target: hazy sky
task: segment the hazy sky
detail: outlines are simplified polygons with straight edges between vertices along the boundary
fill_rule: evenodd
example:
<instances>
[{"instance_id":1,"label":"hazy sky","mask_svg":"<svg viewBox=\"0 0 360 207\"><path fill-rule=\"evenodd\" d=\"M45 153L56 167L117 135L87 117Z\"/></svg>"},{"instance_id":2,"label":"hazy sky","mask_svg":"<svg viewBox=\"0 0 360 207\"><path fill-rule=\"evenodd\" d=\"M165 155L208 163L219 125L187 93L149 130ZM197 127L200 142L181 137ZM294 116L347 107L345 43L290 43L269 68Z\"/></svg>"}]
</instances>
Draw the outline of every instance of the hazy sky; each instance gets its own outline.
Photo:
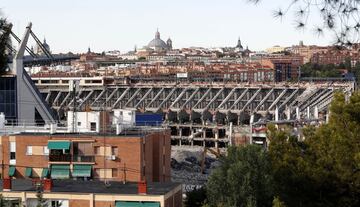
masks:
<instances>
[{"instance_id":1,"label":"hazy sky","mask_svg":"<svg viewBox=\"0 0 360 207\"><path fill-rule=\"evenodd\" d=\"M255 5L247 3L246 0L125 0L1 0L0 5L2 12L14 25L13 30L18 36L22 36L26 25L30 20L33 24L33 30L41 40L45 37L53 52L85 52L89 45L93 51L98 52L117 49L123 52L133 49L136 44L139 48L145 45L152 39L157 27L161 34L161 38L166 41L169 36L173 41L173 48L179 48L193 46L213 47L220 46L235 46L237 40L240 35L244 46L248 45L250 50L261 50L276 45L286 46L298 44L299 40L303 40L305 44L315 44L322 45L331 43L331 35L319 38L310 30L299 31L294 28L294 14L291 13L281 21L273 18L272 12L288 1L282 0L264 0L261 4ZM311 22L317 21L310 18Z\"/></svg>"}]
</instances>

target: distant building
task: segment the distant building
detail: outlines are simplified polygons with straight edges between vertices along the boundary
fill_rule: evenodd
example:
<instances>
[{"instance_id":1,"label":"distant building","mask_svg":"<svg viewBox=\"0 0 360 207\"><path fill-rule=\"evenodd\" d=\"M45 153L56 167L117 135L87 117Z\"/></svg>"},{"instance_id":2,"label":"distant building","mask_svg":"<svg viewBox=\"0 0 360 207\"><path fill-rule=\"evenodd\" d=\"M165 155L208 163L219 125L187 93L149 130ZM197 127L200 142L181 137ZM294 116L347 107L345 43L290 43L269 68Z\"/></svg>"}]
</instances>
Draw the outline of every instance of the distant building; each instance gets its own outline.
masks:
<instances>
[{"instance_id":1,"label":"distant building","mask_svg":"<svg viewBox=\"0 0 360 207\"><path fill-rule=\"evenodd\" d=\"M298 80L299 76L300 66L301 66L303 61L303 57L299 56L281 56L277 57L267 57L266 59L262 59L261 62L263 64L268 65L275 70L275 74L274 77L275 82L279 82L293 80Z\"/></svg>"},{"instance_id":2,"label":"distant building","mask_svg":"<svg viewBox=\"0 0 360 207\"><path fill-rule=\"evenodd\" d=\"M290 48L290 52L295 55L298 55L303 57L303 64L310 62L313 55L317 53L325 52L330 48L328 47L319 46L313 45L304 45L303 42L300 42L299 45L293 46Z\"/></svg>"},{"instance_id":3,"label":"distant building","mask_svg":"<svg viewBox=\"0 0 360 207\"><path fill-rule=\"evenodd\" d=\"M38 55L40 56L44 56L46 55L43 50L39 45L36 45L33 52ZM50 52L51 52L50 49L50 47L47 43L45 37L42 44L45 49Z\"/></svg>"},{"instance_id":4,"label":"distant building","mask_svg":"<svg viewBox=\"0 0 360 207\"><path fill-rule=\"evenodd\" d=\"M278 53L285 52L286 48L287 47L282 47L278 45L271 47L266 49L266 52L271 54L272 53Z\"/></svg>"},{"instance_id":5,"label":"distant building","mask_svg":"<svg viewBox=\"0 0 360 207\"><path fill-rule=\"evenodd\" d=\"M145 57L151 54L155 53L159 54L165 54L167 50L168 51L172 50L172 41L170 38L166 41L168 42L163 41L160 36L160 32L157 30L155 34L155 38L150 41L147 45L137 51L137 55L140 57Z\"/></svg>"},{"instance_id":6,"label":"distant building","mask_svg":"<svg viewBox=\"0 0 360 207\"><path fill-rule=\"evenodd\" d=\"M237 45L235 46L235 50L238 52L242 52L244 49L241 42L240 37L238 39Z\"/></svg>"},{"instance_id":7,"label":"distant building","mask_svg":"<svg viewBox=\"0 0 360 207\"><path fill-rule=\"evenodd\" d=\"M240 38L239 36L237 43L237 44L234 49L233 51L237 54L236 56L243 58L248 57L249 57L249 56L251 52L248 48L247 46L245 50L240 39Z\"/></svg>"}]
</instances>

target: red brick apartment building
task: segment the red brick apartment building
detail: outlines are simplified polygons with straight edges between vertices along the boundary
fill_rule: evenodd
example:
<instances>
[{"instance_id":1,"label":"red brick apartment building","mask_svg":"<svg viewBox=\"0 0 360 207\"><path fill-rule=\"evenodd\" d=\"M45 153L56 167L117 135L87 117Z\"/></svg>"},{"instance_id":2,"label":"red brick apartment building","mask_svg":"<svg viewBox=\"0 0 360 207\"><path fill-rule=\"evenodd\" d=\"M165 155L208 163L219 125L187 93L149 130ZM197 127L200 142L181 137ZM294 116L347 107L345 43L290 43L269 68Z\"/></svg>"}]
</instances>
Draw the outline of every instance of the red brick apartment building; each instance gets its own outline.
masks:
<instances>
[{"instance_id":1,"label":"red brick apartment building","mask_svg":"<svg viewBox=\"0 0 360 207\"><path fill-rule=\"evenodd\" d=\"M99 181L60 180L44 180L42 185L43 193L43 197L45 200L45 206L52 207L135 207L182 207L182 188L180 184L167 182L165 183L124 183L115 181L111 181L106 183ZM36 193L37 189L36 185L42 183L24 179L6 179L0 182L0 192L4 200L12 206L16 206L37 207L37 200Z\"/></svg>"},{"instance_id":2,"label":"red brick apartment building","mask_svg":"<svg viewBox=\"0 0 360 207\"><path fill-rule=\"evenodd\" d=\"M303 63L303 57L299 56L281 56L277 57L270 57L267 59L261 61L262 64L267 65L274 69L274 80L275 82L279 82L293 80L297 80L299 77L299 71L300 67Z\"/></svg>"},{"instance_id":3,"label":"red brick apartment building","mask_svg":"<svg viewBox=\"0 0 360 207\"><path fill-rule=\"evenodd\" d=\"M0 136L0 159L3 164L1 174L3 178L26 178L30 179L37 178L65 179L88 180L101 180L124 181L136 182L140 181L155 182L166 182L170 181L170 159L171 154L170 137L170 131L163 129L153 129L145 132L138 130L128 130L119 135L72 134L29 134L25 133L14 135Z\"/></svg>"}]
</instances>

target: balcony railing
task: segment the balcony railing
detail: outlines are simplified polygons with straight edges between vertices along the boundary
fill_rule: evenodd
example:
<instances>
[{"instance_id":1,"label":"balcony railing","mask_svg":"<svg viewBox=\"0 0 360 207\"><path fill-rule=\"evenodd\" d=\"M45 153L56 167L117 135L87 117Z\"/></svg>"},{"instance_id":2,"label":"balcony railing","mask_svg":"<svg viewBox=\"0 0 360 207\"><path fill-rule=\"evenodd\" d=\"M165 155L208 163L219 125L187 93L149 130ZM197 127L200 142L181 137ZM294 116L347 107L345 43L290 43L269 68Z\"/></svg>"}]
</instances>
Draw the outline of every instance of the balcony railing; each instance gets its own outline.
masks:
<instances>
[{"instance_id":1,"label":"balcony railing","mask_svg":"<svg viewBox=\"0 0 360 207\"><path fill-rule=\"evenodd\" d=\"M71 161L76 162L95 162L95 156L91 155L73 155L73 160Z\"/></svg>"},{"instance_id":2,"label":"balcony railing","mask_svg":"<svg viewBox=\"0 0 360 207\"><path fill-rule=\"evenodd\" d=\"M54 162L70 162L71 160L71 155L69 154L65 154L61 155L49 155L49 161Z\"/></svg>"}]
</instances>

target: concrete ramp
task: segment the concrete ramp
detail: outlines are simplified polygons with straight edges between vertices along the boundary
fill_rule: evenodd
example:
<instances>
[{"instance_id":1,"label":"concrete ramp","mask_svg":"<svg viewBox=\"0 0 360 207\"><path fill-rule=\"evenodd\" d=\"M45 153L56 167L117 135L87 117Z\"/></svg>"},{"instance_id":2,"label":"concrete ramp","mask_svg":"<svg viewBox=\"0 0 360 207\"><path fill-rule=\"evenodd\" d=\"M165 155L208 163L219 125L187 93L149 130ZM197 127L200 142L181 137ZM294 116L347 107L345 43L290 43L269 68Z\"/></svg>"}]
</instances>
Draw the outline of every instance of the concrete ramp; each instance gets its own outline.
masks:
<instances>
[{"instance_id":1,"label":"concrete ramp","mask_svg":"<svg viewBox=\"0 0 360 207\"><path fill-rule=\"evenodd\" d=\"M24 69L23 72L20 82L21 95L20 99L18 103L18 107L19 113L21 110L21 113L25 119L26 120L30 119L35 119L35 108L45 122L47 124L56 122L56 119L52 110L38 89L33 82L31 78ZM26 106L30 101L32 105L30 110L28 106Z\"/></svg>"},{"instance_id":2,"label":"concrete ramp","mask_svg":"<svg viewBox=\"0 0 360 207\"><path fill-rule=\"evenodd\" d=\"M31 78L24 69L23 64L23 59L30 32L31 32L31 22L27 27L24 35L21 41L13 60L13 66L12 71L15 76L16 74L16 82L17 104L17 115L18 123L25 124L35 124L43 121L46 124L56 123L56 120L52 112L52 110L49 106L45 101L41 94L33 82ZM36 116L37 113L42 117Z\"/></svg>"}]
</instances>

